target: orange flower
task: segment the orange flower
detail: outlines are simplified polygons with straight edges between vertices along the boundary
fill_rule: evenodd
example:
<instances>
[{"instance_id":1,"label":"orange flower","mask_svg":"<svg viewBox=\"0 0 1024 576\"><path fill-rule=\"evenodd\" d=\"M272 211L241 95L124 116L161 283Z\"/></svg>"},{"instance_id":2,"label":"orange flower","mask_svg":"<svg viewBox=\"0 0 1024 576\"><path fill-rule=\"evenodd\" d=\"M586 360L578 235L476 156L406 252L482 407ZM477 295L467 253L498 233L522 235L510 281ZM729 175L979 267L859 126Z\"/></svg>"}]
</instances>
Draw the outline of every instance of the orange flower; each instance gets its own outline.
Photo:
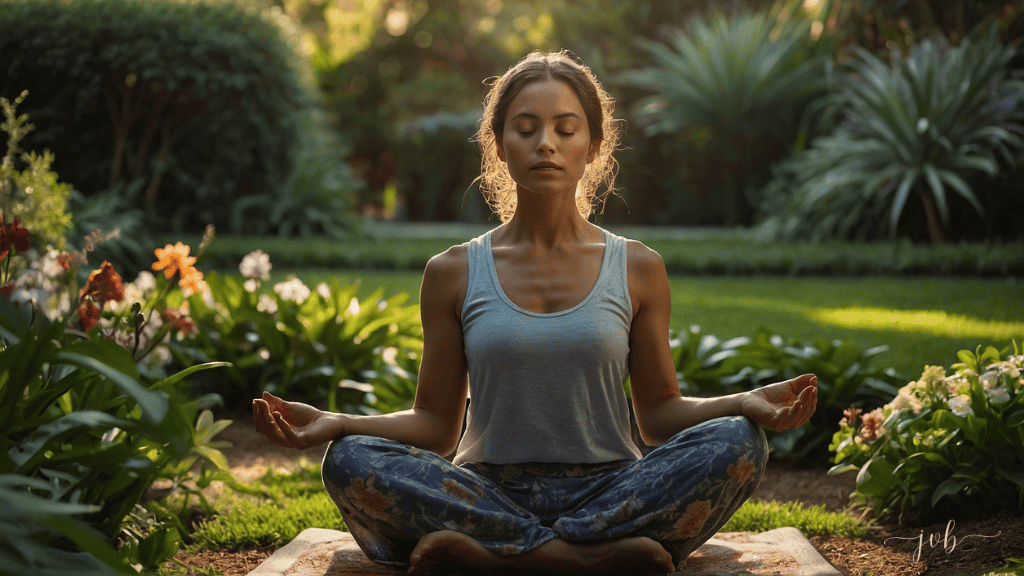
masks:
<instances>
[{"instance_id":1,"label":"orange flower","mask_svg":"<svg viewBox=\"0 0 1024 576\"><path fill-rule=\"evenodd\" d=\"M81 291L81 298L89 297L101 307L108 301L120 302L124 300L124 286L120 276L108 261L104 261L99 269L93 271Z\"/></svg>"},{"instance_id":2,"label":"orange flower","mask_svg":"<svg viewBox=\"0 0 1024 576\"><path fill-rule=\"evenodd\" d=\"M355 477L349 486L343 490L344 497L350 501L352 506L376 520L387 521L391 515L386 511L396 503L395 498L377 490L374 484L376 477L372 475L368 482L359 477Z\"/></svg>"},{"instance_id":3,"label":"orange flower","mask_svg":"<svg viewBox=\"0 0 1024 576\"><path fill-rule=\"evenodd\" d=\"M189 256L190 247L178 241L175 245L167 244L163 249L157 248L154 252L158 260L152 264L152 269L155 271L163 270L166 278L170 279L181 269L185 275L185 270L192 268L196 261L195 257Z\"/></svg>"},{"instance_id":4,"label":"orange flower","mask_svg":"<svg viewBox=\"0 0 1024 576\"><path fill-rule=\"evenodd\" d=\"M676 521L673 527L675 537L679 539L690 538L698 535L708 517L711 515L711 505L710 500L699 500L689 504L683 517Z\"/></svg>"},{"instance_id":5,"label":"orange flower","mask_svg":"<svg viewBox=\"0 0 1024 576\"><path fill-rule=\"evenodd\" d=\"M444 478L442 482L444 491L449 494L472 505L477 499L476 495L458 483L454 479L448 478Z\"/></svg>"},{"instance_id":6,"label":"orange flower","mask_svg":"<svg viewBox=\"0 0 1024 576\"><path fill-rule=\"evenodd\" d=\"M97 325L100 317L101 312L99 308L94 305L91 301L85 301L78 309L81 328L85 331L89 331Z\"/></svg>"},{"instance_id":7,"label":"orange flower","mask_svg":"<svg viewBox=\"0 0 1024 576\"><path fill-rule=\"evenodd\" d=\"M749 460L746 455L742 455L737 461L735 465L729 465L727 469L728 475L736 479L742 487L750 481L751 476L755 469L755 465L753 461Z\"/></svg>"},{"instance_id":8,"label":"orange flower","mask_svg":"<svg viewBox=\"0 0 1024 576\"><path fill-rule=\"evenodd\" d=\"M194 267L181 268L181 275L180 286L192 293L200 293L204 291L205 283L203 280L204 274Z\"/></svg>"}]
</instances>

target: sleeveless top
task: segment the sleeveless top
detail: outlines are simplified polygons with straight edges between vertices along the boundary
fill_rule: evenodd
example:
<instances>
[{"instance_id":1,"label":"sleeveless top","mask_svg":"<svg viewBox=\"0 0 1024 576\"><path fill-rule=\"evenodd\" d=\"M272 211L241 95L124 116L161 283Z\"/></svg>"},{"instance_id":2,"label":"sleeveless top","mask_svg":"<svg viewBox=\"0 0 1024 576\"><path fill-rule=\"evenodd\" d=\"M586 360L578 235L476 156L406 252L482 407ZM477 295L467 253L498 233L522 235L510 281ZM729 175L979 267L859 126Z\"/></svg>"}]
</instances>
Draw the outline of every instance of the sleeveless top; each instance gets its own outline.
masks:
<instances>
[{"instance_id":1,"label":"sleeveless top","mask_svg":"<svg viewBox=\"0 0 1024 576\"><path fill-rule=\"evenodd\" d=\"M457 449L454 463L481 462L500 464L536 462L587 464L639 459L641 454L631 436L628 407L623 386L628 373L627 362L632 309L627 282L627 240L605 230L605 248L599 277L589 294L575 307L552 313L536 313L519 308L503 292L494 266L490 231L468 243L468 284L461 316L470 387L470 403L466 429Z\"/></svg>"}]
</instances>

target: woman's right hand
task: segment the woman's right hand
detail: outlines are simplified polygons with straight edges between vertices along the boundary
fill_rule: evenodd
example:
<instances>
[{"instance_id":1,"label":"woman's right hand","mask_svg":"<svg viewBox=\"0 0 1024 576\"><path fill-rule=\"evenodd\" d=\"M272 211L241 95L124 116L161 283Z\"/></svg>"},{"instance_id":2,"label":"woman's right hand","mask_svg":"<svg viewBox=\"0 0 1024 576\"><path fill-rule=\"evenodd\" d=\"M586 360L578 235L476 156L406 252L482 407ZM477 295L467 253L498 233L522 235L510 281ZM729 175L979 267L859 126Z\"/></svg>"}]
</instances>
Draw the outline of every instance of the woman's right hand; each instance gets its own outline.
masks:
<instances>
[{"instance_id":1,"label":"woman's right hand","mask_svg":"<svg viewBox=\"0 0 1024 576\"><path fill-rule=\"evenodd\" d=\"M308 404L286 401L264 391L262 397L253 400L253 411L256 428L274 444L299 449L307 449L333 440L342 433L342 415L322 411Z\"/></svg>"}]
</instances>

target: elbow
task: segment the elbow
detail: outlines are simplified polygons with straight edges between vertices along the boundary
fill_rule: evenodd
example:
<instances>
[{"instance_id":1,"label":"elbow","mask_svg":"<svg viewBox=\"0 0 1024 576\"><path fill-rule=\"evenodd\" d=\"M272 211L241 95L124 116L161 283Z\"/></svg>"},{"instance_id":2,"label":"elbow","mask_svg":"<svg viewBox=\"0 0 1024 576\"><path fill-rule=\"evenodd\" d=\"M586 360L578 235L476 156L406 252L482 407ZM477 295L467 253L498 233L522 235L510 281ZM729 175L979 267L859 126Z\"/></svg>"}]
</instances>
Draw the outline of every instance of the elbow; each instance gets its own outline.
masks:
<instances>
[{"instance_id":1,"label":"elbow","mask_svg":"<svg viewBox=\"0 0 1024 576\"><path fill-rule=\"evenodd\" d=\"M644 443L644 444L650 447L656 447L661 445L668 441L671 435L665 435L647 427L638 427L640 438Z\"/></svg>"}]
</instances>

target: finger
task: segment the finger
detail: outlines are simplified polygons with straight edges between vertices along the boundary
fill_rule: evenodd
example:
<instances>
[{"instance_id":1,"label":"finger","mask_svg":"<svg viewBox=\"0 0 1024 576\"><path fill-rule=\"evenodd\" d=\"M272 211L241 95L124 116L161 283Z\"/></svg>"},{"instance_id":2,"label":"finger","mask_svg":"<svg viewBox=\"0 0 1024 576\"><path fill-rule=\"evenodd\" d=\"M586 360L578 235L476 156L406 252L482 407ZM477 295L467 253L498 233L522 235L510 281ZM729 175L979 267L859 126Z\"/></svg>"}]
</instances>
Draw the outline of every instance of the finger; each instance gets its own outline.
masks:
<instances>
[{"instance_id":1,"label":"finger","mask_svg":"<svg viewBox=\"0 0 1024 576\"><path fill-rule=\"evenodd\" d=\"M801 393L793 407L793 411L788 423L790 428L800 427L808 421L815 411L817 391L816 388L811 387L806 389Z\"/></svg>"},{"instance_id":2,"label":"finger","mask_svg":"<svg viewBox=\"0 0 1024 576\"><path fill-rule=\"evenodd\" d=\"M788 381L789 389L794 393L798 394L809 387L816 386L817 384L817 377L813 374L807 373L799 376Z\"/></svg>"},{"instance_id":3,"label":"finger","mask_svg":"<svg viewBox=\"0 0 1024 576\"><path fill-rule=\"evenodd\" d=\"M253 403L254 413L254 420L257 430L258 431L266 436L268 434L266 422L266 402L261 399L255 399Z\"/></svg>"},{"instance_id":4,"label":"finger","mask_svg":"<svg viewBox=\"0 0 1024 576\"><path fill-rule=\"evenodd\" d=\"M303 448L304 446L303 442L280 412L274 412L275 421L280 429L287 444L289 446L297 448Z\"/></svg>"}]
</instances>

